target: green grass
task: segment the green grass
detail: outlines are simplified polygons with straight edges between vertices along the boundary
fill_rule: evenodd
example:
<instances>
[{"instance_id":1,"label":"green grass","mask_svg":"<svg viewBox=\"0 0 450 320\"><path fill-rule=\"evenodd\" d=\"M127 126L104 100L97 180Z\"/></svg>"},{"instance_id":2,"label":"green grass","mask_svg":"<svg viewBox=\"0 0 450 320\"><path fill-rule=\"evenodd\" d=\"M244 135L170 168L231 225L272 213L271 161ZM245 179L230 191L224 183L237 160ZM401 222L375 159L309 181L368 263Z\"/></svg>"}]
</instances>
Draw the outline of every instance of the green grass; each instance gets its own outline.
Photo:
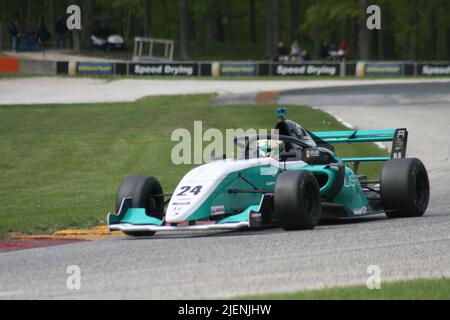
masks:
<instances>
[{"instance_id":1,"label":"green grass","mask_svg":"<svg viewBox=\"0 0 450 320\"><path fill-rule=\"evenodd\" d=\"M254 295L236 298L238 299L257 299L280 300L372 300L450 300L450 279L446 278L440 279L426 279L410 280L382 283L380 289L369 290L365 285L329 288L318 290L302 291L290 293L259 295Z\"/></svg>"},{"instance_id":2,"label":"green grass","mask_svg":"<svg viewBox=\"0 0 450 320\"><path fill-rule=\"evenodd\" d=\"M209 105L212 95L190 95L188 96L150 97L131 103L13 106L0 106L0 202L2 206L0 213L0 234L19 233L47 233L64 228L80 228L105 223L106 213L114 208L116 190L124 176L132 174L156 175L160 180L166 191L172 191L181 177L191 166L176 166L171 163L171 150L175 143L170 141L172 130L179 128L192 129L194 120L202 120L204 130L210 127L222 129L229 128L272 128L276 121L275 106L252 106L248 105L226 106ZM289 107L288 115L312 130L346 129L329 115L307 107ZM380 149L372 144L342 146L343 155L386 155ZM373 174L378 170L372 165L367 168Z\"/></svg>"}]
</instances>

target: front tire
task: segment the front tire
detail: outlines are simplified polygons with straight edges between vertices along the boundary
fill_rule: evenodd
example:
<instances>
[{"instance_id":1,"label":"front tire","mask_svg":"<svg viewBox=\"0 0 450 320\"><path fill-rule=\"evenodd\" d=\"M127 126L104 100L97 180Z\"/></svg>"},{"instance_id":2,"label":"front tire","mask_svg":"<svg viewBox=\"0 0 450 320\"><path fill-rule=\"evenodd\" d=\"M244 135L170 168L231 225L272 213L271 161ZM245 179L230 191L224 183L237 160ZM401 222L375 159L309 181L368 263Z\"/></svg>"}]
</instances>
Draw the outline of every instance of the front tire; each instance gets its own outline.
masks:
<instances>
[{"instance_id":1,"label":"front tire","mask_svg":"<svg viewBox=\"0 0 450 320\"><path fill-rule=\"evenodd\" d=\"M278 176L276 181L274 193L274 206L276 216L281 227L285 230L300 230L313 229L319 222L321 214L320 188L316 179L310 172L302 170L296 170L294 171L285 171Z\"/></svg>"},{"instance_id":2,"label":"front tire","mask_svg":"<svg viewBox=\"0 0 450 320\"><path fill-rule=\"evenodd\" d=\"M420 217L424 214L428 206L430 190L429 184L429 180L426 168L420 160L415 158L405 158L403 159L396 159L385 162L382 170L381 179L381 185L380 189L382 204L388 218Z\"/></svg>"},{"instance_id":3,"label":"front tire","mask_svg":"<svg viewBox=\"0 0 450 320\"><path fill-rule=\"evenodd\" d=\"M147 215L162 219L164 210L164 199L162 186L156 178L143 176L129 176L124 178L124 179L118 190L116 198L116 211L118 212L124 198L132 198L132 208L144 208Z\"/></svg>"},{"instance_id":4,"label":"front tire","mask_svg":"<svg viewBox=\"0 0 450 320\"><path fill-rule=\"evenodd\" d=\"M116 212L118 212L124 198L132 198L132 208L144 208L147 215L162 219L164 210L164 201L163 190L158 180L154 177L138 176L129 176L124 178L124 179L118 190L116 198ZM123 232L128 235L137 237L154 235L154 232L150 231L141 231L137 232L129 231L130 232Z\"/></svg>"}]
</instances>

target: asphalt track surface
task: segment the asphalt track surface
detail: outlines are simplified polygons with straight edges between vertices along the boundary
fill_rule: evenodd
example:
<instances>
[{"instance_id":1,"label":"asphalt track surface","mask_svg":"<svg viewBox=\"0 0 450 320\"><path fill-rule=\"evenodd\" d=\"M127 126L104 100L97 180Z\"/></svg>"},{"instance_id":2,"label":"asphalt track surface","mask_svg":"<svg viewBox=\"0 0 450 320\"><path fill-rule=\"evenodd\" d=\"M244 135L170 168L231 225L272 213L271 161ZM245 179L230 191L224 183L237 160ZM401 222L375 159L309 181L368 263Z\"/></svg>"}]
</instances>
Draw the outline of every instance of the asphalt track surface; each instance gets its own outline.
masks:
<instances>
[{"instance_id":1,"label":"asphalt track surface","mask_svg":"<svg viewBox=\"0 0 450 320\"><path fill-rule=\"evenodd\" d=\"M366 283L368 265L379 265L383 281L424 277L450 277L450 190L449 184L450 83L436 84L378 85L367 87L351 87L297 90L282 93L279 98L281 104L310 104L328 111L359 128L373 129L377 128L406 127L410 130L409 155L421 158L429 170L432 191L429 209L423 218L389 220L383 215L347 221L335 221L322 224L312 231L287 232L277 229L258 231L162 234L143 239L122 238L4 253L0 255L0 299L47 298L79 299L83 298L136 299L223 298L251 293L284 292L304 289ZM66 270L69 265L78 265L81 270L81 290L69 290L66 286L67 276Z\"/></svg>"}]
</instances>

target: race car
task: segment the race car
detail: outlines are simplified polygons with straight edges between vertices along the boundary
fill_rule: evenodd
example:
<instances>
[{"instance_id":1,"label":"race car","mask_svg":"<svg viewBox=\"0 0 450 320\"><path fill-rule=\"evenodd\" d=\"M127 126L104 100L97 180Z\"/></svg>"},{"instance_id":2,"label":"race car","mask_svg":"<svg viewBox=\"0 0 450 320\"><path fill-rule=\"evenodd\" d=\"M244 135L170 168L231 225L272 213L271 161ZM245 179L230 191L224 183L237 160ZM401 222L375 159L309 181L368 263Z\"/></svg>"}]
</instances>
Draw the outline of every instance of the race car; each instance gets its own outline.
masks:
<instances>
[{"instance_id":1,"label":"race car","mask_svg":"<svg viewBox=\"0 0 450 320\"><path fill-rule=\"evenodd\" d=\"M408 138L408 129L331 131L319 132L310 132L294 121L285 119L286 108L279 108L275 134L265 135L249 135L242 139L235 138L235 143L243 151L241 155L233 158L223 157L192 169L181 180L173 193L165 194L159 180L151 176L131 176L125 177L117 192L116 213L109 213L107 218L109 230L119 230L130 236L148 236L160 231L252 229L270 227L280 227L285 230L302 230L315 228L321 219L360 217L384 212L389 218L418 217L424 214L428 205L430 189L427 171L423 163L418 158L405 158ZM335 152L335 143L392 142L391 156L382 157L353 157L341 158ZM384 162L379 179L370 181L367 176L358 172L360 162Z\"/></svg>"}]
</instances>

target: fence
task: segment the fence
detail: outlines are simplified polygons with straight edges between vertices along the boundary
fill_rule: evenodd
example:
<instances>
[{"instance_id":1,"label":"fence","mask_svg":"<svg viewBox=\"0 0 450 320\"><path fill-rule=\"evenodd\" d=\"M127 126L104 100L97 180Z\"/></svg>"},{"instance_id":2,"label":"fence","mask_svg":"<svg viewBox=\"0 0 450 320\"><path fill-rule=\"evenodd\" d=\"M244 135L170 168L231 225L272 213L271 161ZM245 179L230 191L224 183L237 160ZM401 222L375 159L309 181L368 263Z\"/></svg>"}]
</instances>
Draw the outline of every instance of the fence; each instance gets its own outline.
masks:
<instances>
[{"instance_id":1,"label":"fence","mask_svg":"<svg viewBox=\"0 0 450 320\"><path fill-rule=\"evenodd\" d=\"M96 75L145 76L198 77L242 76L299 77L335 77L360 76L450 76L450 61L386 61L380 62L364 61L335 62L323 61L312 61L304 63L288 63L284 64L272 62L157 62L150 63L141 62L68 62L64 61L58 62L21 60L15 58L0 58L0 72L45 74Z\"/></svg>"}]
</instances>

